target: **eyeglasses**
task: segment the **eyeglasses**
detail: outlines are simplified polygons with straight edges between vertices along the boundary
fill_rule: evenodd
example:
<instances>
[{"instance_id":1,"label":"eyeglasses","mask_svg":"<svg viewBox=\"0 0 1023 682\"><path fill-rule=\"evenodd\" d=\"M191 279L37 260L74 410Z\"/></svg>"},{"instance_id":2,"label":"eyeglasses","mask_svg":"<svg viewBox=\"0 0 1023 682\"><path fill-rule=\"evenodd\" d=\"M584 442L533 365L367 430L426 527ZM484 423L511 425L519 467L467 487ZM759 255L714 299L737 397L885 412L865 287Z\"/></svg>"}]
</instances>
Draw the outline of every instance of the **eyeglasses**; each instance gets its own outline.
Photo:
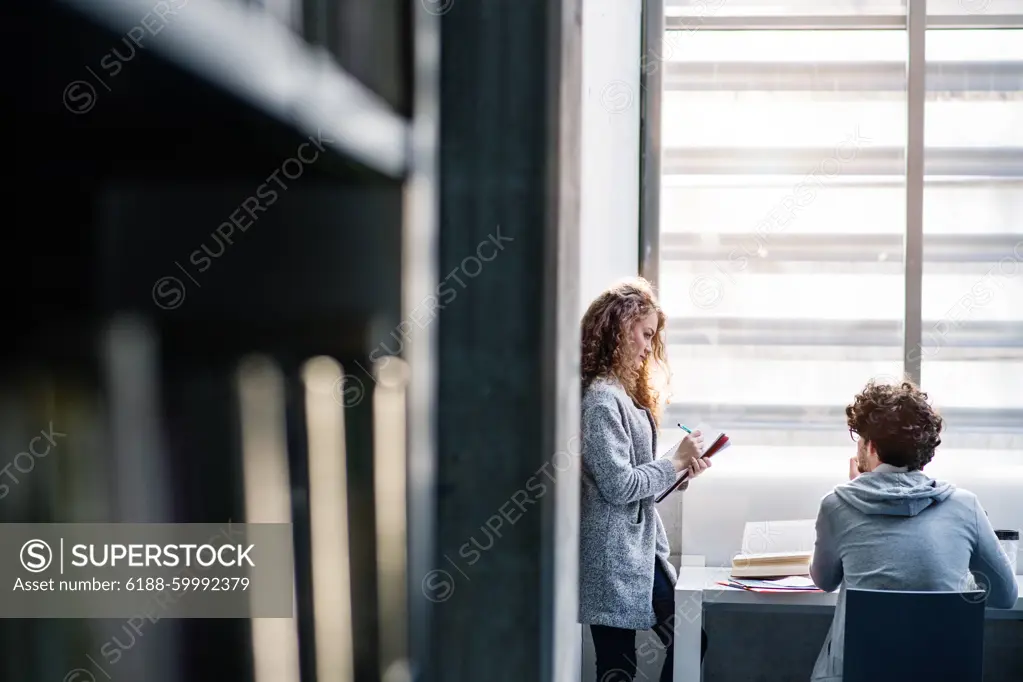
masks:
<instances>
[{"instance_id":1,"label":"eyeglasses","mask_svg":"<svg viewBox=\"0 0 1023 682\"><path fill-rule=\"evenodd\" d=\"M851 427L849 430L850 437L853 442L857 442L861 439L860 438L859 434L855 432Z\"/></svg>"}]
</instances>

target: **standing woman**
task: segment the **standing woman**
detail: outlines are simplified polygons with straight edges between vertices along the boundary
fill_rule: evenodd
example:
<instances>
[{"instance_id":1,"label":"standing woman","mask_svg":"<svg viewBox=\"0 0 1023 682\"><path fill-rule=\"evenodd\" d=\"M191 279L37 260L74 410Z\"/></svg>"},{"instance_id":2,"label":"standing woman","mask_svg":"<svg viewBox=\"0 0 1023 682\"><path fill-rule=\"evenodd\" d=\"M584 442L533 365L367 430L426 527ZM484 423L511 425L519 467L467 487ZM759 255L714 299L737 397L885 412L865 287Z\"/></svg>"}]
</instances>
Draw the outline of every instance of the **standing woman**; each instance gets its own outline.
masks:
<instances>
[{"instance_id":1,"label":"standing woman","mask_svg":"<svg viewBox=\"0 0 1023 682\"><path fill-rule=\"evenodd\" d=\"M653 381L655 368L668 373L664 342L665 317L648 282L640 277L607 289L591 303L582 321L581 387L582 446L580 544L580 623L590 625L595 650L597 682L632 682L636 673L636 630L654 629L667 651L660 682L672 681L675 568L668 562L669 546L665 530L655 506L655 496L670 486L685 468L693 478L710 466L710 461L698 458L703 442L698 431L685 438L670 456L656 460L656 439L662 405Z\"/></svg>"}]
</instances>

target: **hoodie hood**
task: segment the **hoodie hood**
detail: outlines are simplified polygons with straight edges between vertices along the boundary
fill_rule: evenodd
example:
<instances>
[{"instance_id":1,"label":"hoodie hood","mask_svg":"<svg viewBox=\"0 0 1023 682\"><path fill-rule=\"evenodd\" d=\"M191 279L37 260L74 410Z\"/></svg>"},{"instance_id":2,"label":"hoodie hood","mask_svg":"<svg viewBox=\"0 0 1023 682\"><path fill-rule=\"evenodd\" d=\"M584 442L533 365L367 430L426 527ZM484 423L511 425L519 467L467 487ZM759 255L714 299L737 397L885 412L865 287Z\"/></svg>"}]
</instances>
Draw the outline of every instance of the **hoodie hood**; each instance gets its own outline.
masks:
<instances>
[{"instance_id":1,"label":"hoodie hood","mask_svg":"<svg viewBox=\"0 0 1023 682\"><path fill-rule=\"evenodd\" d=\"M840 485L835 488L836 497L864 514L908 517L915 516L933 504L938 504L949 498L956 489L952 484L931 479L921 471L902 471L882 465L878 470L860 475L848 483Z\"/></svg>"}]
</instances>

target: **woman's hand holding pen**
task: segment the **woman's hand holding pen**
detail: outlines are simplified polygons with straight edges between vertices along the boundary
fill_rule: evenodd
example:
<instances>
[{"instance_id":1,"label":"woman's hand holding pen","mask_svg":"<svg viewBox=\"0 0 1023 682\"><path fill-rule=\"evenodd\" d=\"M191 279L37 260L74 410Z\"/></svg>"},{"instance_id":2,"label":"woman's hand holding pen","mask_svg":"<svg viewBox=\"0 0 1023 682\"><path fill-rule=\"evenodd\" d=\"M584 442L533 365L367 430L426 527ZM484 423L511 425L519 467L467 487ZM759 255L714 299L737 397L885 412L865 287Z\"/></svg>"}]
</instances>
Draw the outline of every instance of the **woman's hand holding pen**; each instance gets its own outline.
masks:
<instances>
[{"instance_id":1,"label":"woman's hand holding pen","mask_svg":"<svg viewBox=\"0 0 1023 682\"><path fill-rule=\"evenodd\" d=\"M683 439L673 454L672 460L677 473L689 468L691 477L700 474L709 467L710 463L701 459L700 454L703 449L703 438L700 431L694 431Z\"/></svg>"}]
</instances>

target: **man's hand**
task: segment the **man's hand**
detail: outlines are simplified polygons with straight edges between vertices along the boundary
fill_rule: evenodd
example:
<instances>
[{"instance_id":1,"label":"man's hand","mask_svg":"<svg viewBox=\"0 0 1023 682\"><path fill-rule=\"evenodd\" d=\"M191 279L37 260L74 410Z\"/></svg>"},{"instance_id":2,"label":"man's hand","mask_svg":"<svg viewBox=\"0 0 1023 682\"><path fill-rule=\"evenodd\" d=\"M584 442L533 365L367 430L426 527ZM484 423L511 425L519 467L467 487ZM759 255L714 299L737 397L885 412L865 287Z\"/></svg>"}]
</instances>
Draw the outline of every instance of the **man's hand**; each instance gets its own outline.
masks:
<instances>
[{"instance_id":1,"label":"man's hand","mask_svg":"<svg viewBox=\"0 0 1023 682\"><path fill-rule=\"evenodd\" d=\"M849 480L851 481L855 479L861 472L858 465L858 461L856 456L850 457L849 466Z\"/></svg>"}]
</instances>

